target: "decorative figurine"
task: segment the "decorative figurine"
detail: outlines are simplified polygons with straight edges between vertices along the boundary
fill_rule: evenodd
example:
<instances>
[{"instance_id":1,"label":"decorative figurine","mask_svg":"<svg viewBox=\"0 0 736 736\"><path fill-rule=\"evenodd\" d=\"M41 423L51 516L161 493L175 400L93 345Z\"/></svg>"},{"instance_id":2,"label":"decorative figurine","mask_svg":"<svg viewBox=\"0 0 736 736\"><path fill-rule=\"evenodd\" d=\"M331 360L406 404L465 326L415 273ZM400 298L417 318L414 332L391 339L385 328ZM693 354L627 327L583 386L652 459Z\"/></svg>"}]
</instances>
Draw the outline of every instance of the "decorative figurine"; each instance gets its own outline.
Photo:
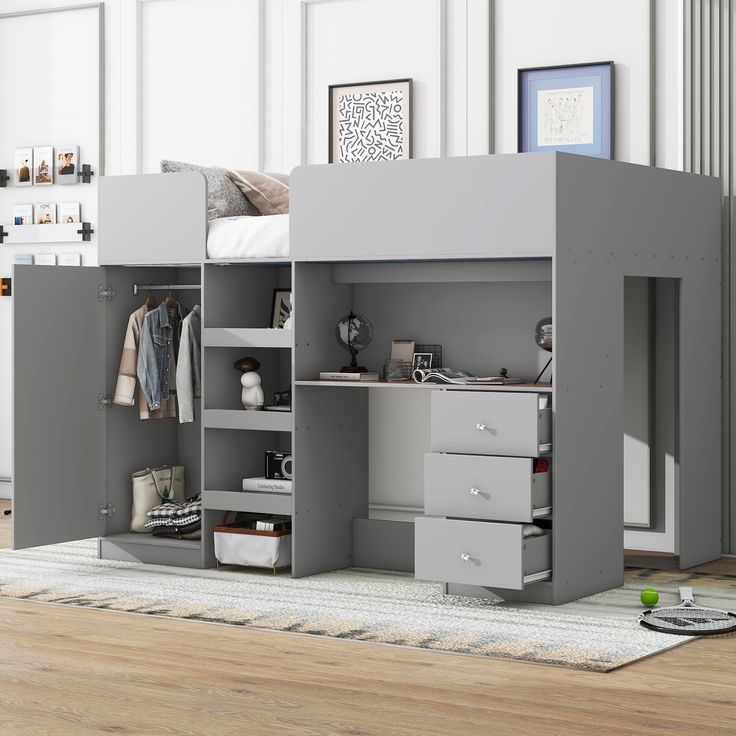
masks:
<instances>
[{"instance_id":1,"label":"decorative figurine","mask_svg":"<svg viewBox=\"0 0 736 736\"><path fill-rule=\"evenodd\" d=\"M365 316L353 313L352 309L349 314L338 321L335 331L337 340L350 354L352 359L350 365L342 367L341 372L348 373L360 373L367 372L366 368L357 364L357 353L367 347L373 339L373 329L371 323Z\"/></svg>"},{"instance_id":2,"label":"decorative figurine","mask_svg":"<svg viewBox=\"0 0 736 736\"><path fill-rule=\"evenodd\" d=\"M234 363L234 368L242 373L241 380L242 389L241 394L241 400L243 405L246 410L262 410L264 405L264 394L261 384L261 376L256 372L260 367L259 361L251 357L247 357L239 360Z\"/></svg>"}]
</instances>

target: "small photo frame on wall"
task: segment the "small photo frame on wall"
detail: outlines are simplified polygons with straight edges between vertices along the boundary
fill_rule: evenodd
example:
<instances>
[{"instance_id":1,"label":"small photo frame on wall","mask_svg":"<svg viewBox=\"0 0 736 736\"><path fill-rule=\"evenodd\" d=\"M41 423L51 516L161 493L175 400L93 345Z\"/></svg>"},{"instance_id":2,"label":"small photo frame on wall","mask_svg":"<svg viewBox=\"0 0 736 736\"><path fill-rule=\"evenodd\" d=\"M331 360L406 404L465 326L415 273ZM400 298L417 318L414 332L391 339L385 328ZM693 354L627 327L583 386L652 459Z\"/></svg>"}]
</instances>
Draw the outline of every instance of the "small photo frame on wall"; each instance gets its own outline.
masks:
<instances>
[{"instance_id":1,"label":"small photo frame on wall","mask_svg":"<svg viewBox=\"0 0 736 736\"><path fill-rule=\"evenodd\" d=\"M287 289L274 289L272 307L271 328L280 329L290 326L290 321L292 311L291 292Z\"/></svg>"},{"instance_id":2,"label":"small photo frame on wall","mask_svg":"<svg viewBox=\"0 0 736 736\"><path fill-rule=\"evenodd\" d=\"M411 158L412 78L371 82L330 85L328 89L329 99L329 163L385 161Z\"/></svg>"},{"instance_id":3,"label":"small photo frame on wall","mask_svg":"<svg viewBox=\"0 0 736 736\"><path fill-rule=\"evenodd\" d=\"M16 148L14 154L14 186L32 186L33 166L33 149L29 147L27 148Z\"/></svg>"},{"instance_id":4,"label":"small photo frame on wall","mask_svg":"<svg viewBox=\"0 0 736 736\"><path fill-rule=\"evenodd\" d=\"M551 151L574 153L612 160L614 153L614 62L606 61L518 70L518 152Z\"/></svg>"},{"instance_id":5,"label":"small photo frame on wall","mask_svg":"<svg viewBox=\"0 0 736 736\"><path fill-rule=\"evenodd\" d=\"M75 145L57 147L55 160L56 176L56 182L59 184L77 184L79 181L78 174L79 168L79 147Z\"/></svg>"},{"instance_id":6,"label":"small photo frame on wall","mask_svg":"<svg viewBox=\"0 0 736 736\"><path fill-rule=\"evenodd\" d=\"M33 172L33 181L34 185L49 185L53 183L54 168L53 165L53 146L33 147L33 159L34 163Z\"/></svg>"}]
</instances>

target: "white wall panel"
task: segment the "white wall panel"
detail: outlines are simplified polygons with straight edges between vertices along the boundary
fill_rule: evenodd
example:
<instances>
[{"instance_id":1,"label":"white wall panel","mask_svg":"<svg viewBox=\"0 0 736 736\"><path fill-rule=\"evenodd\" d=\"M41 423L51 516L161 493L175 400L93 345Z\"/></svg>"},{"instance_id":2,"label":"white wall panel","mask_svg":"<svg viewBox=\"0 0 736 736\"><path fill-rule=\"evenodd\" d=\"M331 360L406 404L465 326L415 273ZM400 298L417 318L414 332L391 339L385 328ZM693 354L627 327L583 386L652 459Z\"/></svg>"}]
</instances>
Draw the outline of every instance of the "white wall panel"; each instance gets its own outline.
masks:
<instances>
[{"instance_id":1,"label":"white wall panel","mask_svg":"<svg viewBox=\"0 0 736 736\"><path fill-rule=\"evenodd\" d=\"M303 19L303 78L305 93L303 114L306 127L304 161L308 163L325 163L328 158L328 85L333 84L411 77L414 81L413 98L413 151L416 158L442 156L445 150L444 76L445 72L445 0L331 0L304 4Z\"/></svg>"},{"instance_id":2,"label":"white wall panel","mask_svg":"<svg viewBox=\"0 0 736 736\"><path fill-rule=\"evenodd\" d=\"M0 165L12 174L15 147L79 144L81 161L90 164L99 173L100 157L99 14L97 6L83 9L0 18L0 93L4 102L0 107ZM13 204L48 202L81 202L82 218L95 222L97 188L93 185L12 187L12 180L6 189L0 190L0 222L11 223ZM12 299L0 299L0 462L0 477L12 477L12 442L11 429ZM74 252L82 253L84 265L96 264L96 247L92 244L0 245L0 276L10 276L15 255L21 253L29 254ZM0 13L27 12L33 8L30 3L0 4ZM0 483L0 496L7 495L6 485Z\"/></svg>"},{"instance_id":3,"label":"white wall panel","mask_svg":"<svg viewBox=\"0 0 736 736\"><path fill-rule=\"evenodd\" d=\"M141 172L145 173L158 171L162 157L206 165L214 164L229 167L258 168L260 161L261 96L260 91L260 0L144 0L140 5L140 59L139 63Z\"/></svg>"},{"instance_id":4,"label":"white wall panel","mask_svg":"<svg viewBox=\"0 0 736 736\"><path fill-rule=\"evenodd\" d=\"M647 0L619 0L612 2L581 0L496 0L496 62L495 66L496 112L496 152L503 153L517 151L517 69L522 68L612 60L616 63L615 92L615 159L649 165L650 159L650 5Z\"/></svg>"}]
</instances>

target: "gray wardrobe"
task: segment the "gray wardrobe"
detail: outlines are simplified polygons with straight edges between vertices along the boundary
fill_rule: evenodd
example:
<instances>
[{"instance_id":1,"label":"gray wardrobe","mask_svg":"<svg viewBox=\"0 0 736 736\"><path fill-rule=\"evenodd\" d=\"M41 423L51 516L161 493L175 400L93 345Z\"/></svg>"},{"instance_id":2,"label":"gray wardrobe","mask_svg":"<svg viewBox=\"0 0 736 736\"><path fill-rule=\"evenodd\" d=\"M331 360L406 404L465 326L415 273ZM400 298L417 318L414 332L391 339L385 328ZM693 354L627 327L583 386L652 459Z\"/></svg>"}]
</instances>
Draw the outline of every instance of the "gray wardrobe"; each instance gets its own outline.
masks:
<instances>
[{"instance_id":1,"label":"gray wardrobe","mask_svg":"<svg viewBox=\"0 0 736 736\"><path fill-rule=\"evenodd\" d=\"M674 286L677 305L665 319L673 331L673 422L665 428L675 460L677 546L683 568L720 556L720 188L711 178L563 154L511 155L297 168L292 177L289 260L209 261L206 256L206 182L198 173L101 178L98 268L15 267L14 293L15 547L99 536L102 557L198 567L214 564L211 529L228 509L291 514L293 523L292 575L301 576L354 565L403 570L446 583L448 591L559 603L621 584L623 575L623 511L624 285L627 278L661 279ZM136 409L110 406L127 316L142 303L132 284L201 284L180 299L203 304L203 397L195 425L139 421ZM380 368L396 337L443 345L444 364L486 375L505 365L512 374L534 377L539 357L531 336L536 320L551 315L554 323L554 384L499 389L393 384L352 385L318 381L318 373L345 364L346 355L334 338L335 322L353 309L371 318L375 340L361 356L370 368ZM398 479L407 462L424 474L424 513L413 522L373 519L368 508L371 450L384 430L371 413L370 392L422 392L428 403L430 444L421 458L396 441L383 461ZM188 494L203 490L203 541L161 540L130 534L130 472L170 462L185 464ZM293 386L293 414L244 413L232 361L249 354L261 360L266 395ZM266 448L294 452L294 495L253 494L240 491L242 477L260 474ZM293 331L270 331L265 305L276 287L292 289L295 306ZM541 526L540 536L523 537L525 522ZM535 473L535 457L548 460L547 473Z\"/></svg>"}]
</instances>

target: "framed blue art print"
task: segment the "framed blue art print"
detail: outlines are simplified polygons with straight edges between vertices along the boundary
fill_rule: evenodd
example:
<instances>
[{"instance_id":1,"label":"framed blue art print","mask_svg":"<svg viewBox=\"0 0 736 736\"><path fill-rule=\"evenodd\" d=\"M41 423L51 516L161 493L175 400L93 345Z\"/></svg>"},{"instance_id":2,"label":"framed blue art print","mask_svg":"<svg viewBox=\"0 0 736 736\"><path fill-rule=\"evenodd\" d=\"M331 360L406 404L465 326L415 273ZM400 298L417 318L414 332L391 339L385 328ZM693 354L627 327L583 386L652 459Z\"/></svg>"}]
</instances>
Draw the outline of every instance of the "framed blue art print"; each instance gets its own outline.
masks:
<instances>
[{"instance_id":1,"label":"framed blue art print","mask_svg":"<svg viewBox=\"0 0 736 736\"><path fill-rule=\"evenodd\" d=\"M518 70L518 152L547 151L561 151L609 159L613 159L614 121L614 63L610 61L581 64L523 69Z\"/></svg>"}]
</instances>

